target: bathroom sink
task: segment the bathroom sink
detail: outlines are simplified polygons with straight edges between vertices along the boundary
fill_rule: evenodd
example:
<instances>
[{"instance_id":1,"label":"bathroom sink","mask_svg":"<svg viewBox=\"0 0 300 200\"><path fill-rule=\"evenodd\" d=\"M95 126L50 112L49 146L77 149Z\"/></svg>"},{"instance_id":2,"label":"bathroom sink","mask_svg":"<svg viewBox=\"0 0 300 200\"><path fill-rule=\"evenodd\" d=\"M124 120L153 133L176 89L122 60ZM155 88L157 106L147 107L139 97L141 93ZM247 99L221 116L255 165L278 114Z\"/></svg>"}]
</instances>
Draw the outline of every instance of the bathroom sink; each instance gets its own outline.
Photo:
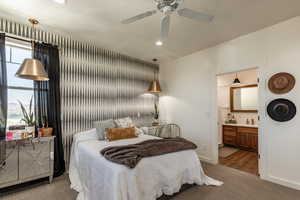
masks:
<instances>
[{"instance_id":1,"label":"bathroom sink","mask_svg":"<svg viewBox=\"0 0 300 200\"><path fill-rule=\"evenodd\" d=\"M223 125L233 126L244 127L258 128L258 126L256 123L255 125L249 124L240 124L236 123L238 124L224 123Z\"/></svg>"}]
</instances>

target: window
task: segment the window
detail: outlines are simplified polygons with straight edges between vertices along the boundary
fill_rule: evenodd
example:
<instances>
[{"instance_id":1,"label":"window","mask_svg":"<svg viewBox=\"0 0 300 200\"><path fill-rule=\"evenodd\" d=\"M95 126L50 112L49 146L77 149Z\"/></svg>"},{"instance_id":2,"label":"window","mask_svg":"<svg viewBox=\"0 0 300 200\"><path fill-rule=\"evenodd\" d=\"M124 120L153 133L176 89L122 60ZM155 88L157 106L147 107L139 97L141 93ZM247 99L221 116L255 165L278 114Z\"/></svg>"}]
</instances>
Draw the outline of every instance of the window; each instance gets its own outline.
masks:
<instances>
[{"instance_id":1,"label":"window","mask_svg":"<svg viewBox=\"0 0 300 200\"><path fill-rule=\"evenodd\" d=\"M24 105L26 109L29 109L30 100L33 98L33 81L19 78L15 77L15 75L21 64L25 58L32 58L32 52L30 44L21 44L9 41L6 41L6 54L7 74L8 96L8 112L7 127L18 125L26 125L22 120L23 116L20 106L19 101Z\"/></svg>"}]
</instances>

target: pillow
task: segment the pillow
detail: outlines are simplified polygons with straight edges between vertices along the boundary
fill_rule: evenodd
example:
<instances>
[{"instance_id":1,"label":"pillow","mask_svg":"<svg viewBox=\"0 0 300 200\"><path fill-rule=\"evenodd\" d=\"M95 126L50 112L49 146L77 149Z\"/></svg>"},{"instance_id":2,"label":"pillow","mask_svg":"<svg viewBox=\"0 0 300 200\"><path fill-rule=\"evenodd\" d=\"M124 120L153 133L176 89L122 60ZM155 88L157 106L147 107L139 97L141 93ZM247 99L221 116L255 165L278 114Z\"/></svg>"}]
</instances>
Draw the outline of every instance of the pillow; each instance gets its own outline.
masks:
<instances>
[{"instance_id":1,"label":"pillow","mask_svg":"<svg viewBox=\"0 0 300 200\"><path fill-rule=\"evenodd\" d=\"M106 131L106 138L108 141L112 141L124 139L135 138L137 137L135 133L135 128L133 127L129 128L107 128Z\"/></svg>"},{"instance_id":2,"label":"pillow","mask_svg":"<svg viewBox=\"0 0 300 200\"><path fill-rule=\"evenodd\" d=\"M140 130L142 134L144 134L148 135L149 133L149 127L140 127L139 130Z\"/></svg>"},{"instance_id":3,"label":"pillow","mask_svg":"<svg viewBox=\"0 0 300 200\"><path fill-rule=\"evenodd\" d=\"M144 132L141 128L135 127L134 127L135 129L135 133L137 136L143 134L144 134Z\"/></svg>"},{"instance_id":4,"label":"pillow","mask_svg":"<svg viewBox=\"0 0 300 200\"><path fill-rule=\"evenodd\" d=\"M97 121L93 122L94 129L95 127L96 129L96 130L99 140L104 140L105 138L105 129L108 128L116 128L116 124L115 124L114 120L110 119L109 120L101 121Z\"/></svg>"},{"instance_id":5,"label":"pillow","mask_svg":"<svg viewBox=\"0 0 300 200\"><path fill-rule=\"evenodd\" d=\"M124 128L133 127L135 126L131 118L129 117L124 118L116 119L115 122L118 128Z\"/></svg>"},{"instance_id":6,"label":"pillow","mask_svg":"<svg viewBox=\"0 0 300 200\"><path fill-rule=\"evenodd\" d=\"M94 140L98 139L98 134L97 136L96 129L94 128L86 131L85 131L77 133L73 135L73 142L88 140L90 140L94 139Z\"/></svg>"},{"instance_id":7,"label":"pillow","mask_svg":"<svg viewBox=\"0 0 300 200\"><path fill-rule=\"evenodd\" d=\"M116 119L115 122L118 128L122 128L135 127L135 134L138 135L145 133L143 132L144 131L136 127L131 118L129 117L124 118Z\"/></svg>"}]
</instances>

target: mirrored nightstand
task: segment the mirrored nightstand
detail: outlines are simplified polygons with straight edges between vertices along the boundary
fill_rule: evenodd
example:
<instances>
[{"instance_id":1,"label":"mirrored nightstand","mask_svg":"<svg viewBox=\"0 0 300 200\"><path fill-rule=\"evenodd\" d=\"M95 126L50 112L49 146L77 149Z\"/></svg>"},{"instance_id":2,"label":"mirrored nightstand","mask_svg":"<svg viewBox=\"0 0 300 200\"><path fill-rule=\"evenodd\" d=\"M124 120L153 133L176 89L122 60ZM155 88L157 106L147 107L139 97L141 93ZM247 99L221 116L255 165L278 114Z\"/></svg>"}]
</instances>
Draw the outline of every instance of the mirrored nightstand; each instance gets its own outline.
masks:
<instances>
[{"instance_id":1,"label":"mirrored nightstand","mask_svg":"<svg viewBox=\"0 0 300 200\"><path fill-rule=\"evenodd\" d=\"M45 177L49 177L49 182L51 183L53 178L54 156L54 136L50 137L45 137L24 139L12 140L0 140L0 188L6 187Z\"/></svg>"}]
</instances>

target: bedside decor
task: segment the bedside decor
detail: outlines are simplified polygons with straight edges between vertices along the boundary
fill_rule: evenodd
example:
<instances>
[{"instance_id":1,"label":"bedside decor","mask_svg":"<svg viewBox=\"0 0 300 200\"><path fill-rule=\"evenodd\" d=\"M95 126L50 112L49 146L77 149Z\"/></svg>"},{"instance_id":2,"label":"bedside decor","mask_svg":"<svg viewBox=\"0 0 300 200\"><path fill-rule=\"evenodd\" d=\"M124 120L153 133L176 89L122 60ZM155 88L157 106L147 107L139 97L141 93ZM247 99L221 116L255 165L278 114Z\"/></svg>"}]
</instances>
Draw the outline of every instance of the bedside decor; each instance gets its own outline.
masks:
<instances>
[{"instance_id":1,"label":"bedside decor","mask_svg":"<svg viewBox=\"0 0 300 200\"><path fill-rule=\"evenodd\" d=\"M154 105L154 112L152 113L153 115L154 120L152 124L154 126L158 126L159 124L159 112L158 107L156 102Z\"/></svg>"},{"instance_id":2,"label":"bedside decor","mask_svg":"<svg viewBox=\"0 0 300 200\"><path fill-rule=\"evenodd\" d=\"M48 137L52 136L53 128L49 127L48 128L48 123L47 116L43 116L43 127L38 129L38 133L39 137Z\"/></svg>"},{"instance_id":3,"label":"bedside decor","mask_svg":"<svg viewBox=\"0 0 300 200\"><path fill-rule=\"evenodd\" d=\"M294 76L288 73L278 73L274 75L269 79L268 86L271 92L272 92L276 94L284 94L290 92L294 87L296 82Z\"/></svg>"},{"instance_id":4,"label":"bedside decor","mask_svg":"<svg viewBox=\"0 0 300 200\"><path fill-rule=\"evenodd\" d=\"M153 94L157 94L156 98L158 99L159 97L159 93L161 93L162 92L160 84L158 80L155 80L151 82L149 87L148 92ZM154 126L158 126L159 124L159 113L157 104L157 100L155 100L154 107L154 112L152 113L153 115L154 120L152 124Z\"/></svg>"},{"instance_id":5,"label":"bedside decor","mask_svg":"<svg viewBox=\"0 0 300 200\"><path fill-rule=\"evenodd\" d=\"M33 98L31 97L30 103L29 106L29 110L27 111L24 105L19 101L18 101L20 105L22 111L23 117L21 120L22 121L24 121L26 125L25 129L29 132L33 133L33 137L34 136L35 130L35 125L34 114L32 110L32 102Z\"/></svg>"},{"instance_id":6,"label":"bedside decor","mask_svg":"<svg viewBox=\"0 0 300 200\"><path fill-rule=\"evenodd\" d=\"M276 99L269 103L269 104L267 107L267 112L270 117L274 120L280 122L285 122L290 120L294 118L296 114L296 107L294 103L286 99Z\"/></svg>"},{"instance_id":7,"label":"bedside decor","mask_svg":"<svg viewBox=\"0 0 300 200\"><path fill-rule=\"evenodd\" d=\"M38 129L39 135L39 137L48 137L52 136L53 130L53 128L51 128L47 127L47 129L45 126L44 128L40 128Z\"/></svg>"}]
</instances>

